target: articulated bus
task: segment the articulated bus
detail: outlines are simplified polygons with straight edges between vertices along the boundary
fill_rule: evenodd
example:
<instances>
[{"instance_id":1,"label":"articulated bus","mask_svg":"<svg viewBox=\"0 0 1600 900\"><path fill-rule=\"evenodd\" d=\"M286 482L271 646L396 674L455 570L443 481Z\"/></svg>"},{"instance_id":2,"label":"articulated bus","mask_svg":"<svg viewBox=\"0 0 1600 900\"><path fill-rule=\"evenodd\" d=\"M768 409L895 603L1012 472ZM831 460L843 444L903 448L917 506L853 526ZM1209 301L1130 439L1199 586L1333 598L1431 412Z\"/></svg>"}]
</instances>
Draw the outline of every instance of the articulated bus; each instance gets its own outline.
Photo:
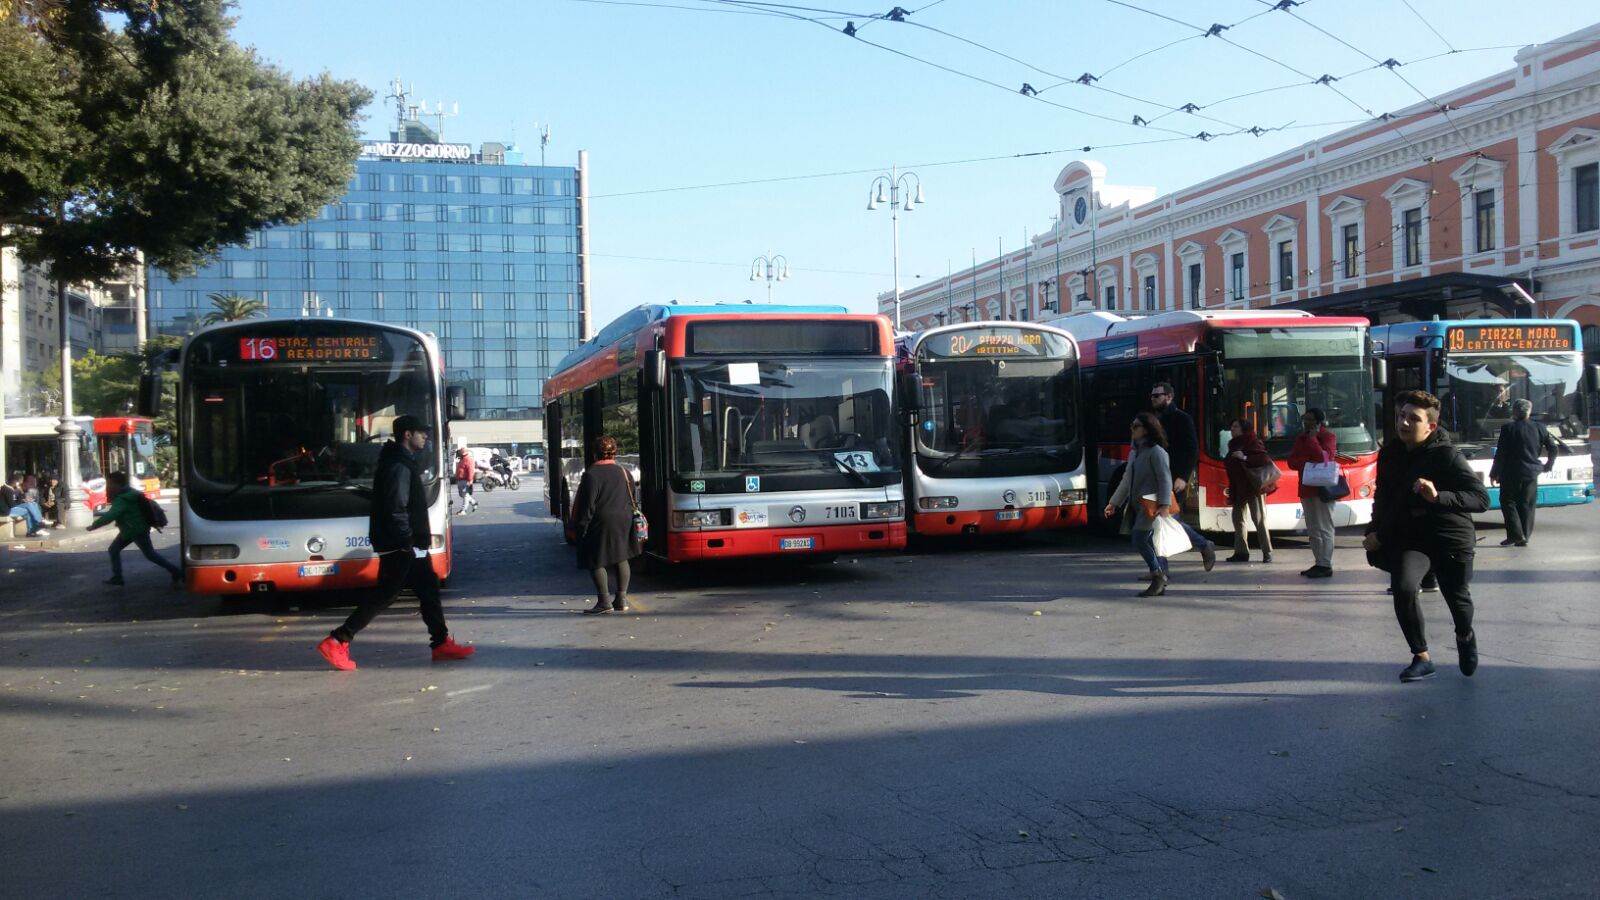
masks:
<instances>
[{"instance_id":1,"label":"articulated bus","mask_svg":"<svg viewBox=\"0 0 1600 900\"><path fill-rule=\"evenodd\" d=\"M829 556L843 552L904 548L907 540L894 402L894 344L888 321L880 315L849 315L843 306L643 305L620 317L563 360L544 388L547 445L552 448L545 488L552 513L563 521L570 541L573 502L583 470L592 463L594 439L605 433L619 441L619 462L636 477L640 503L650 525L647 555L670 562L792 554Z\"/></svg>"},{"instance_id":2,"label":"articulated bus","mask_svg":"<svg viewBox=\"0 0 1600 900\"><path fill-rule=\"evenodd\" d=\"M77 416L75 420L80 427L79 476L89 510L99 510L107 503L105 475L114 472L127 473L133 486L152 499L158 498L161 488L154 461L155 443L151 419L135 417L99 417ZM59 417L54 416L8 417L4 423L8 465L12 470L38 475L59 473Z\"/></svg>"},{"instance_id":3,"label":"articulated bus","mask_svg":"<svg viewBox=\"0 0 1600 900\"><path fill-rule=\"evenodd\" d=\"M393 420L404 413L418 417L433 427L433 438L419 460L432 533L431 563L442 580L451 572L449 499L445 484L447 435L439 424L465 416L465 393L460 387L442 388L443 359L433 336L383 323L304 318L231 322L201 330L186 340L180 362L179 410L182 549L188 590L204 594L364 588L375 584L378 566L368 535L374 472L382 445L390 439Z\"/></svg>"},{"instance_id":4,"label":"articulated bus","mask_svg":"<svg viewBox=\"0 0 1600 900\"><path fill-rule=\"evenodd\" d=\"M899 401L906 420L905 495L911 532L923 535L990 534L1087 525L1087 489L1079 408L1079 378L1077 342L1066 332L1050 326L1001 322L979 322L942 326L900 337L897 344L901 381Z\"/></svg>"},{"instance_id":5,"label":"articulated bus","mask_svg":"<svg viewBox=\"0 0 1600 900\"><path fill-rule=\"evenodd\" d=\"M1394 396L1405 390L1422 389L1439 396L1442 405L1441 424L1487 485L1492 509L1499 507L1499 488L1488 483L1500 427L1511 419L1511 403L1522 398L1532 402L1531 420L1545 428L1557 444L1558 456L1553 470L1540 476L1537 488L1537 505L1548 506L1586 503L1592 501L1594 468L1588 437L1586 394L1596 391L1597 372L1585 366L1580 327L1574 320L1486 319L1397 323L1373 328L1374 350L1387 369L1381 414L1388 437L1394 435Z\"/></svg>"},{"instance_id":6,"label":"articulated bus","mask_svg":"<svg viewBox=\"0 0 1600 900\"><path fill-rule=\"evenodd\" d=\"M1265 505L1269 530L1292 530L1302 526L1303 510L1298 500L1298 475L1283 464L1302 428L1301 415L1311 407L1323 408L1338 442L1339 461L1352 493L1334 506L1334 525L1355 525L1370 521L1378 444L1374 421L1371 350L1367 319L1355 317L1315 317L1304 311L1260 310L1182 310L1129 319L1101 311L1070 317L1061 324L1080 341L1090 445L1092 509L1104 507L1115 468L1129 456L1129 424L1136 412L1149 408L1150 386L1163 380L1175 386L1174 402L1195 420L1198 437L1197 490L1191 491L1186 515L1204 531L1232 531L1231 504L1224 462L1231 418L1249 419L1285 474Z\"/></svg>"}]
</instances>

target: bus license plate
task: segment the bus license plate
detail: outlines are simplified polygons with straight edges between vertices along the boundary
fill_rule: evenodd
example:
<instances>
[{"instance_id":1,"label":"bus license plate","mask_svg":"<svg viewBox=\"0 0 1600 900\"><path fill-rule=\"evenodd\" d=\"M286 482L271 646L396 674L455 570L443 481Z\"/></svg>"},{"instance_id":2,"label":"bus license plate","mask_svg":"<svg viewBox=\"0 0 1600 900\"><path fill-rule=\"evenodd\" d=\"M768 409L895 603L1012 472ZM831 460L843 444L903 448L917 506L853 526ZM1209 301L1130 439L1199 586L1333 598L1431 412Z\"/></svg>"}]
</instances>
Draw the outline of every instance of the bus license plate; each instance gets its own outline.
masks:
<instances>
[{"instance_id":1,"label":"bus license plate","mask_svg":"<svg viewBox=\"0 0 1600 900\"><path fill-rule=\"evenodd\" d=\"M317 563L302 565L299 569L299 573L300 577L308 577L325 576L337 574L338 570L338 563Z\"/></svg>"},{"instance_id":2,"label":"bus license plate","mask_svg":"<svg viewBox=\"0 0 1600 900\"><path fill-rule=\"evenodd\" d=\"M780 538L780 550L809 550L814 548L814 538L808 537L794 537L790 538Z\"/></svg>"},{"instance_id":3,"label":"bus license plate","mask_svg":"<svg viewBox=\"0 0 1600 900\"><path fill-rule=\"evenodd\" d=\"M1021 510L1003 510L997 512L995 517L997 521L1011 521L1020 519L1021 515Z\"/></svg>"}]
</instances>

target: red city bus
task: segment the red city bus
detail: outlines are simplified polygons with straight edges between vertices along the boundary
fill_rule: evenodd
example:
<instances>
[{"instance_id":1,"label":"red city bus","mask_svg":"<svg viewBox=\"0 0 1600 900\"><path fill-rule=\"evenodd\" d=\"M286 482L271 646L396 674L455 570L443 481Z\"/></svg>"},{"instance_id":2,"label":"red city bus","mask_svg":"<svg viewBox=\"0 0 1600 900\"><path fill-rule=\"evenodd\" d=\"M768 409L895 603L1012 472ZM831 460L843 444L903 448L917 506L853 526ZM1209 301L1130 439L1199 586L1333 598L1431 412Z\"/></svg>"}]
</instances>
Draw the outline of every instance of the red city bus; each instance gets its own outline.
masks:
<instances>
[{"instance_id":1,"label":"red city bus","mask_svg":"<svg viewBox=\"0 0 1600 900\"><path fill-rule=\"evenodd\" d=\"M129 475L130 483L152 499L159 498L161 487L155 462L155 445L152 419L136 417L98 417L93 420L93 431L96 436L101 470L106 473L121 471Z\"/></svg>"},{"instance_id":2,"label":"red city bus","mask_svg":"<svg viewBox=\"0 0 1600 900\"><path fill-rule=\"evenodd\" d=\"M1174 402L1195 420L1198 438L1197 490L1190 491L1186 516L1204 531L1232 531L1231 505L1224 463L1231 419L1240 415L1251 422L1284 473L1277 489L1266 499L1267 527L1274 531L1300 528L1304 514L1298 499L1298 476L1284 463L1301 428L1300 417L1308 408L1321 407L1338 442L1339 460L1352 492L1334 507L1334 525L1355 525L1370 521L1377 451L1368 320L1358 317L1316 317L1298 310L1180 310L1131 319L1100 311L1073 316L1059 324L1078 338L1084 371L1094 511L1105 505L1113 472L1130 455L1128 425L1137 411L1149 409L1149 387L1163 380L1175 386Z\"/></svg>"},{"instance_id":3,"label":"red city bus","mask_svg":"<svg viewBox=\"0 0 1600 900\"><path fill-rule=\"evenodd\" d=\"M619 441L619 463L633 475L650 531L646 554L670 562L776 555L811 556L905 547L906 530L893 389L893 338L887 318L875 315L849 315L843 306L643 305L623 315L564 359L543 389L549 459L545 491L551 514L563 520L570 541L573 500L596 438L603 433Z\"/></svg>"}]
</instances>

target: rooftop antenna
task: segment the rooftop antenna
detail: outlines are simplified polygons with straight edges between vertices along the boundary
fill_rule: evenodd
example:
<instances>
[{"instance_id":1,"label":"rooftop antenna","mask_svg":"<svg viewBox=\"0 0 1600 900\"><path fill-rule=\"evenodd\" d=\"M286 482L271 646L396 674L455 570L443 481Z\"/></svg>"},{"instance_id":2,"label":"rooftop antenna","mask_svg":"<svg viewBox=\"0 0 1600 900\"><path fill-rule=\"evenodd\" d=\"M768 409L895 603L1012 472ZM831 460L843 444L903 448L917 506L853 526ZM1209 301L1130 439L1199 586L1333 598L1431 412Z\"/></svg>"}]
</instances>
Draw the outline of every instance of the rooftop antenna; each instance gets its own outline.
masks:
<instances>
[{"instance_id":1,"label":"rooftop antenna","mask_svg":"<svg viewBox=\"0 0 1600 900\"><path fill-rule=\"evenodd\" d=\"M540 167L545 166L546 151L551 139L551 132L548 124L542 125L536 121L533 125L539 136L540 154Z\"/></svg>"},{"instance_id":2,"label":"rooftop antenna","mask_svg":"<svg viewBox=\"0 0 1600 900\"><path fill-rule=\"evenodd\" d=\"M436 120L437 124L435 131L440 142L444 143L444 119L459 116L459 102L452 102L449 113L445 111L445 105L443 101L437 101L433 112L428 112L424 103L422 115Z\"/></svg>"},{"instance_id":3,"label":"rooftop antenna","mask_svg":"<svg viewBox=\"0 0 1600 900\"><path fill-rule=\"evenodd\" d=\"M408 111L415 109L408 103L411 91L402 82L400 77L396 76L391 82L390 92L385 99L395 101L396 113L396 131L399 132L403 130Z\"/></svg>"}]
</instances>

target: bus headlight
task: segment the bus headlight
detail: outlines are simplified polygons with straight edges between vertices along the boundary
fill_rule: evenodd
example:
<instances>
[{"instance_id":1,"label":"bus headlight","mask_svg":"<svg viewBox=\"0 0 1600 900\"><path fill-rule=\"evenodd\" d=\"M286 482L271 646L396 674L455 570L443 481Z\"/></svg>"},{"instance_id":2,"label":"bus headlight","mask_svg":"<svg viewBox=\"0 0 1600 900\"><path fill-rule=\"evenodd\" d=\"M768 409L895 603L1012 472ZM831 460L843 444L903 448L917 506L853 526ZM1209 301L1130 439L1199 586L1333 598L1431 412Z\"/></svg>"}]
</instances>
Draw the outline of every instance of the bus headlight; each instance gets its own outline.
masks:
<instances>
[{"instance_id":1,"label":"bus headlight","mask_svg":"<svg viewBox=\"0 0 1600 900\"><path fill-rule=\"evenodd\" d=\"M1060 498L1061 505L1083 505L1088 503L1088 493L1087 489L1070 489L1061 491Z\"/></svg>"},{"instance_id":2,"label":"bus headlight","mask_svg":"<svg viewBox=\"0 0 1600 900\"><path fill-rule=\"evenodd\" d=\"M888 502L870 502L861 504L861 516L863 520L875 520L902 518L904 513L904 506L902 501L892 501Z\"/></svg>"},{"instance_id":3,"label":"bus headlight","mask_svg":"<svg viewBox=\"0 0 1600 900\"><path fill-rule=\"evenodd\" d=\"M210 545L191 545L188 550L191 561L199 561L231 560L239 557L239 546L232 544L212 544Z\"/></svg>"},{"instance_id":4,"label":"bus headlight","mask_svg":"<svg viewBox=\"0 0 1600 900\"><path fill-rule=\"evenodd\" d=\"M1359 491L1359 496L1364 499L1372 496L1374 488L1372 483L1363 484Z\"/></svg>"},{"instance_id":5,"label":"bus headlight","mask_svg":"<svg viewBox=\"0 0 1600 900\"><path fill-rule=\"evenodd\" d=\"M726 523L729 510L725 509L710 509L708 510L682 510L674 511L672 515L672 526L676 529L685 530L717 527Z\"/></svg>"},{"instance_id":6,"label":"bus headlight","mask_svg":"<svg viewBox=\"0 0 1600 900\"><path fill-rule=\"evenodd\" d=\"M935 497L921 497L918 502L919 508L924 510L953 509L958 507L958 498L953 496L937 496Z\"/></svg>"},{"instance_id":7,"label":"bus headlight","mask_svg":"<svg viewBox=\"0 0 1600 900\"><path fill-rule=\"evenodd\" d=\"M1577 468L1570 469L1568 473L1568 480L1579 482L1593 482L1594 470L1592 466L1591 467Z\"/></svg>"}]
</instances>

